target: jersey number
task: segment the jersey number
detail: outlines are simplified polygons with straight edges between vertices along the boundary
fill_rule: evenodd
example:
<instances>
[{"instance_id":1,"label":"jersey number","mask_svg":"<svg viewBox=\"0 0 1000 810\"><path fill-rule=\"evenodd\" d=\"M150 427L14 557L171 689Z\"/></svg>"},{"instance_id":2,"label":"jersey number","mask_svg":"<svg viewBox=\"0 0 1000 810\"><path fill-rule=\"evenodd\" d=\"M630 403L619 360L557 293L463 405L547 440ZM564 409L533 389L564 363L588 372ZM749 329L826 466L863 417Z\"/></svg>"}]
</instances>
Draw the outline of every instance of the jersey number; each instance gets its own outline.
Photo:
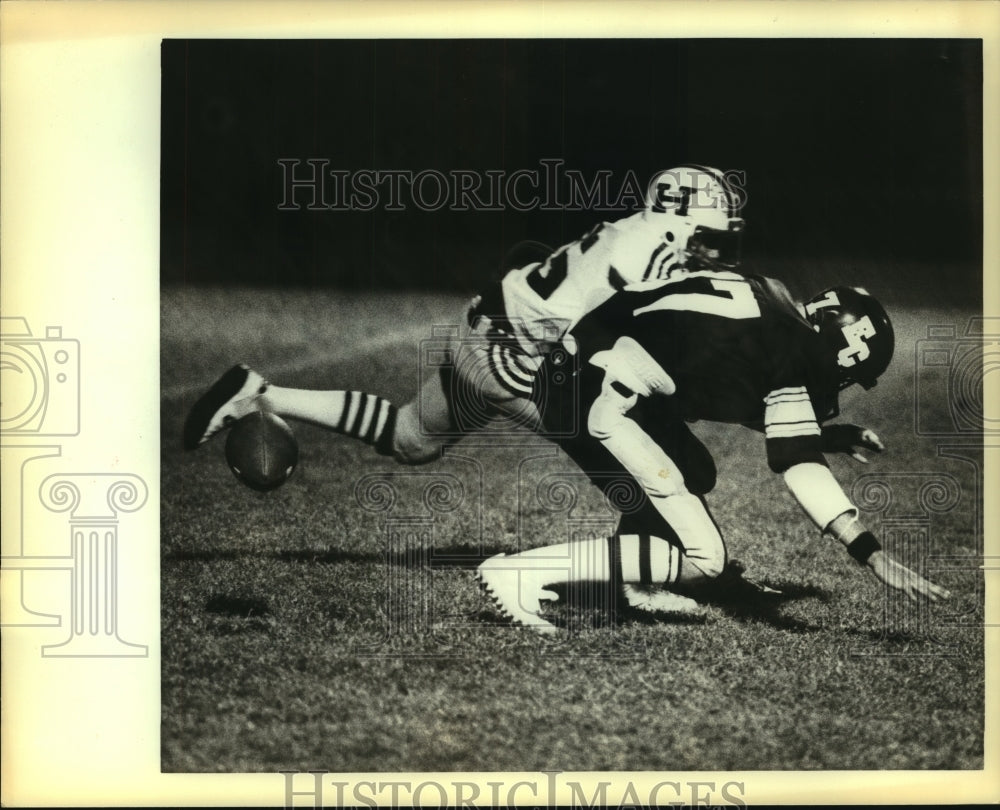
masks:
<instances>
[{"instance_id":1,"label":"jersey number","mask_svg":"<svg viewBox=\"0 0 1000 810\"><path fill-rule=\"evenodd\" d=\"M550 257L548 261L549 269L547 275L543 276L541 270L545 263L541 264L529 273L526 278L527 283L538 296L544 300L548 299L565 279L568 273L568 259L567 252L571 246L564 249ZM599 233L603 228L603 223L598 223L580 242L580 251L583 255L597 242Z\"/></svg>"},{"instance_id":2,"label":"jersey number","mask_svg":"<svg viewBox=\"0 0 1000 810\"><path fill-rule=\"evenodd\" d=\"M819 309L831 306L840 306L839 298L834 290L829 290L823 298L817 301L806 303L805 308L808 316L812 316Z\"/></svg>"},{"instance_id":3,"label":"jersey number","mask_svg":"<svg viewBox=\"0 0 1000 810\"><path fill-rule=\"evenodd\" d=\"M702 277L690 277L669 285L667 293L651 304L634 310L634 316L653 311L662 310L697 312L732 319L747 319L760 317L760 309L751 287L744 279L725 279Z\"/></svg>"}]
</instances>

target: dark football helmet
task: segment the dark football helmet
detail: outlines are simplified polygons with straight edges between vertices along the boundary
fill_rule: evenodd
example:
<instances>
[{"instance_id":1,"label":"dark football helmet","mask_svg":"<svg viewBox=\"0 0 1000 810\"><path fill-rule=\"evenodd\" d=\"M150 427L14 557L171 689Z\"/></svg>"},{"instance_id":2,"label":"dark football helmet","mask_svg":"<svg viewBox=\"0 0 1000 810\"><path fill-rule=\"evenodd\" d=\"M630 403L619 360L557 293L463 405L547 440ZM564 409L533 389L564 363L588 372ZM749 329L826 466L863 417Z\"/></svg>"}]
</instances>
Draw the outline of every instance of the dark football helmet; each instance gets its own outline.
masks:
<instances>
[{"instance_id":1,"label":"dark football helmet","mask_svg":"<svg viewBox=\"0 0 1000 810\"><path fill-rule=\"evenodd\" d=\"M804 304L806 318L820 337L823 368L836 375L837 389L841 390L856 382L868 390L875 385L878 377L887 369L894 352L894 332L889 317L879 302L864 289L852 287L835 287L823 291Z\"/></svg>"}]
</instances>

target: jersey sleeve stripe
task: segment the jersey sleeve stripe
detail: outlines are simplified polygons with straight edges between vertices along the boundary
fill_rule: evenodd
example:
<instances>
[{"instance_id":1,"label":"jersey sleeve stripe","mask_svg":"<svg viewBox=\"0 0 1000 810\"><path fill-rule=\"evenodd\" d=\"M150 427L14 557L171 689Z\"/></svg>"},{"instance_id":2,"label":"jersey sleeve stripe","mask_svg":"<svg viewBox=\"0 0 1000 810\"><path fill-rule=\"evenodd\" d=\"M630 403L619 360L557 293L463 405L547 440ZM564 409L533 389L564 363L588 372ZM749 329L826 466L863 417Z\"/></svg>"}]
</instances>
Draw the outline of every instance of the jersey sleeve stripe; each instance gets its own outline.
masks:
<instances>
[{"instance_id":1,"label":"jersey sleeve stripe","mask_svg":"<svg viewBox=\"0 0 1000 810\"><path fill-rule=\"evenodd\" d=\"M789 387L772 391L765 399L765 437L769 439L816 436L821 434L809 396L804 387Z\"/></svg>"},{"instance_id":2,"label":"jersey sleeve stripe","mask_svg":"<svg viewBox=\"0 0 1000 810\"><path fill-rule=\"evenodd\" d=\"M803 392L803 393L773 395L768 397L765 401L769 403L808 401L809 397L807 393Z\"/></svg>"},{"instance_id":3,"label":"jersey sleeve stripe","mask_svg":"<svg viewBox=\"0 0 1000 810\"><path fill-rule=\"evenodd\" d=\"M770 430L792 429L798 427L819 427L815 419L802 419L800 420L769 421L765 423L765 431Z\"/></svg>"},{"instance_id":4,"label":"jersey sleeve stripe","mask_svg":"<svg viewBox=\"0 0 1000 810\"><path fill-rule=\"evenodd\" d=\"M806 423L786 426L770 426L765 429L765 437L768 439L792 437L815 435L818 436L822 434L819 426L815 423L810 424Z\"/></svg>"},{"instance_id":5,"label":"jersey sleeve stripe","mask_svg":"<svg viewBox=\"0 0 1000 810\"><path fill-rule=\"evenodd\" d=\"M769 399L773 397L790 394L807 394L806 388L803 385L798 387L789 387L772 390L765 399Z\"/></svg>"},{"instance_id":6,"label":"jersey sleeve stripe","mask_svg":"<svg viewBox=\"0 0 1000 810\"><path fill-rule=\"evenodd\" d=\"M765 410L765 426L776 424L785 424L817 421L810 402L807 400L802 402L782 403L768 406Z\"/></svg>"}]
</instances>

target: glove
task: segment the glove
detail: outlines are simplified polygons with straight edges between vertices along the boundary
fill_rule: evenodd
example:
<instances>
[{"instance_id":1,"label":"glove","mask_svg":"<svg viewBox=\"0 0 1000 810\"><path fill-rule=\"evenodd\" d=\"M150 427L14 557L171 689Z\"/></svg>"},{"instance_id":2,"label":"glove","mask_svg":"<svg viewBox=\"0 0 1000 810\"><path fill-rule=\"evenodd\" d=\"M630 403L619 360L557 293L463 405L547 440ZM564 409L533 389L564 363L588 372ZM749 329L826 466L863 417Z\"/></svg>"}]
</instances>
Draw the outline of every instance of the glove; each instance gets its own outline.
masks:
<instances>
[{"instance_id":1,"label":"glove","mask_svg":"<svg viewBox=\"0 0 1000 810\"><path fill-rule=\"evenodd\" d=\"M869 463L869 459L859 451L863 449L879 453L886 447L874 431L852 424L823 425L822 431L823 453L846 453L859 462L865 464Z\"/></svg>"}]
</instances>

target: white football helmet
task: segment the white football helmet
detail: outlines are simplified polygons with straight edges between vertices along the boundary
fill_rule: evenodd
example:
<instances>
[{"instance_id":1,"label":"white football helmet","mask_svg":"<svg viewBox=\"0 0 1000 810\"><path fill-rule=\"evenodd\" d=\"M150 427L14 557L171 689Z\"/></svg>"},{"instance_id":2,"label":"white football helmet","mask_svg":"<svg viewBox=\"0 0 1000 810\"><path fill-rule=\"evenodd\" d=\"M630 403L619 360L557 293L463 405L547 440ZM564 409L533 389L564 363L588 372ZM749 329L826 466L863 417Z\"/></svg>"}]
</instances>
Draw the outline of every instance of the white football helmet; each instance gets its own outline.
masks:
<instances>
[{"instance_id":1,"label":"white football helmet","mask_svg":"<svg viewBox=\"0 0 1000 810\"><path fill-rule=\"evenodd\" d=\"M647 218L662 217L664 241L676 250L675 263L689 270L731 270L739 266L741 236L745 222L738 214L743 201L740 194L719 170L704 166L687 164L655 174L647 191Z\"/></svg>"}]
</instances>

